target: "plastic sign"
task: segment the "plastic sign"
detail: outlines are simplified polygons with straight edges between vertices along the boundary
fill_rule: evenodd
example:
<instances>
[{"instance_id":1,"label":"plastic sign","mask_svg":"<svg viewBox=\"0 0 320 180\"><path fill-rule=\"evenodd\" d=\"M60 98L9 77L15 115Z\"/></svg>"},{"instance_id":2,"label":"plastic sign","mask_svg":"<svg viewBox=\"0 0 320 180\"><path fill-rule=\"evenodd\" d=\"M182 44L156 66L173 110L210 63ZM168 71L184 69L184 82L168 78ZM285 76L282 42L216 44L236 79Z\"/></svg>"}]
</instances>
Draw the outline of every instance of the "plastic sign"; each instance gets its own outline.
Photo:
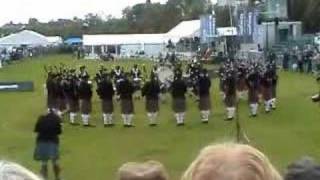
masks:
<instances>
[{"instance_id":1,"label":"plastic sign","mask_svg":"<svg viewBox=\"0 0 320 180\"><path fill-rule=\"evenodd\" d=\"M34 86L33 82L0 82L0 92L14 92L19 91L17 92L21 91L23 92L28 91L32 91L34 90Z\"/></svg>"}]
</instances>

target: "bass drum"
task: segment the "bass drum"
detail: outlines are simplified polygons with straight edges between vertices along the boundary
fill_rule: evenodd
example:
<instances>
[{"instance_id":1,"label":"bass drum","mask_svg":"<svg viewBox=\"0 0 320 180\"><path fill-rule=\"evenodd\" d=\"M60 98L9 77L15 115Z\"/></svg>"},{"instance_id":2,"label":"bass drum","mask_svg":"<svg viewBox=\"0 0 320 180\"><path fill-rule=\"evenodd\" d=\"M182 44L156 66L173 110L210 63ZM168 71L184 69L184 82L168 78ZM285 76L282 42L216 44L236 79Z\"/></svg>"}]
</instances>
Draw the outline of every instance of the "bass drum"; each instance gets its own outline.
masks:
<instances>
[{"instance_id":1,"label":"bass drum","mask_svg":"<svg viewBox=\"0 0 320 180\"><path fill-rule=\"evenodd\" d=\"M159 75L159 80L161 83L172 82L174 79L174 74L173 70L168 67L164 66L163 66L159 68L159 72L158 77Z\"/></svg>"}]
</instances>

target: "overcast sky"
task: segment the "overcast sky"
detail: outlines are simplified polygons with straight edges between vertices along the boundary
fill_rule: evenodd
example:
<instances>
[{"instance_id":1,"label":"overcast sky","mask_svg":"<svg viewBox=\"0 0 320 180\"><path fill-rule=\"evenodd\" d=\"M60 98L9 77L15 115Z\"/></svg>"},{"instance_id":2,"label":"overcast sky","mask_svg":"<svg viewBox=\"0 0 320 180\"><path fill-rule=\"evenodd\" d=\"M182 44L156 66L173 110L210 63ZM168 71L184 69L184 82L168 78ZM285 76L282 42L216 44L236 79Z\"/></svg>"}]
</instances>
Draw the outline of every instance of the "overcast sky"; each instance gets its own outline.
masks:
<instances>
[{"instance_id":1,"label":"overcast sky","mask_svg":"<svg viewBox=\"0 0 320 180\"><path fill-rule=\"evenodd\" d=\"M21 22L26 23L30 17L33 17L45 22L49 21L53 19L64 18L73 18L74 16L81 17L88 13L97 13L103 16L110 14L117 17L121 17L122 11L125 7L133 5L139 3L147 1L145 0L1 0L0 9L0 26L8 22L12 21L16 23ZM168 0L152 0L152 2L159 2L164 3Z\"/></svg>"},{"instance_id":2,"label":"overcast sky","mask_svg":"<svg viewBox=\"0 0 320 180\"><path fill-rule=\"evenodd\" d=\"M15 23L26 23L30 17L36 18L42 22L46 22L60 18L65 18L82 17L86 14L91 13L97 13L103 16L109 15L110 14L116 17L121 17L123 9L128 6L133 6L134 4L141 3L145 2L147 0L1 0L0 9L0 26L11 21ZM153 2L157 2L166 3L168 0L150 0ZM214 2L217 0L211 0Z\"/></svg>"}]
</instances>

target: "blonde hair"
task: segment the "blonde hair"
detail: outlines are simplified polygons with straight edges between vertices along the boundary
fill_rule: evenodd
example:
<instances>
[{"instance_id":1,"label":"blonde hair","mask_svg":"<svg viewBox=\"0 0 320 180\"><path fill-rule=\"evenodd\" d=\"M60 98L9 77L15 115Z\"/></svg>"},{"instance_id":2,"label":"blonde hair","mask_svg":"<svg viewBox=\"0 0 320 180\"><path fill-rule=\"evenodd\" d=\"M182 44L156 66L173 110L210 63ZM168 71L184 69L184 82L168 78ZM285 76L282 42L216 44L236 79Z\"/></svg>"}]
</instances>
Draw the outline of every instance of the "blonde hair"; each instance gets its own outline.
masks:
<instances>
[{"instance_id":1,"label":"blonde hair","mask_svg":"<svg viewBox=\"0 0 320 180\"><path fill-rule=\"evenodd\" d=\"M189 167L183 176L181 180L282 180L282 178L273 166L265 155L258 150L250 146L241 144L228 143L226 144L222 144L212 145L207 147L202 150L198 156L194 161Z\"/></svg>"},{"instance_id":2,"label":"blonde hair","mask_svg":"<svg viewBox=\"0 0 320 180\"><path fill-rule=\"evenodd\" d=\"M41 180L40 178L30 171L18 164L12 162L4 161L0 161L0 180Z\"/></svg>"},{"instance_id":3,"label":"blonde hair","mask_svg":"<svg viewBox=\"0 0 320 180\"><path fill-rule=\"evenodd\" d=\"M154 161L150 161L143 163L139 163L133 162L127 163L121 166L118 171L119 179L122 180L168 180L168 176L164 167L161 163Z\"/></svg>"}]
</instances>

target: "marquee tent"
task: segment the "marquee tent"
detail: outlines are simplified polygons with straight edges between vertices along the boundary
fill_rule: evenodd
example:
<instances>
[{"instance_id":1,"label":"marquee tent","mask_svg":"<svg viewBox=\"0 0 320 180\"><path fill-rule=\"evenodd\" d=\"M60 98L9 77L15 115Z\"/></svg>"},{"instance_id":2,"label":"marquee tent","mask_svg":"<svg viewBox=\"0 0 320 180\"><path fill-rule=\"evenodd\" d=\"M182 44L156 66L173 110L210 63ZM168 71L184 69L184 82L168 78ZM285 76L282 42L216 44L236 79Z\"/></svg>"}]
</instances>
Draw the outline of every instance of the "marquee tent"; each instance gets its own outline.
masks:
<instances>
[{"instance_id":1,"label":"marquee tent","mask_svg":"<svg viewBox=\"0 0 320 180\"><path fill-rule=\"evenodd\" d=\"M23 30L23 31L4 37L0 39L0 46L29 46L33 47L40 46L46 46L50 44L46 36L40 34L36 32L27 30Z\"/></svg>"}]
</instances>

